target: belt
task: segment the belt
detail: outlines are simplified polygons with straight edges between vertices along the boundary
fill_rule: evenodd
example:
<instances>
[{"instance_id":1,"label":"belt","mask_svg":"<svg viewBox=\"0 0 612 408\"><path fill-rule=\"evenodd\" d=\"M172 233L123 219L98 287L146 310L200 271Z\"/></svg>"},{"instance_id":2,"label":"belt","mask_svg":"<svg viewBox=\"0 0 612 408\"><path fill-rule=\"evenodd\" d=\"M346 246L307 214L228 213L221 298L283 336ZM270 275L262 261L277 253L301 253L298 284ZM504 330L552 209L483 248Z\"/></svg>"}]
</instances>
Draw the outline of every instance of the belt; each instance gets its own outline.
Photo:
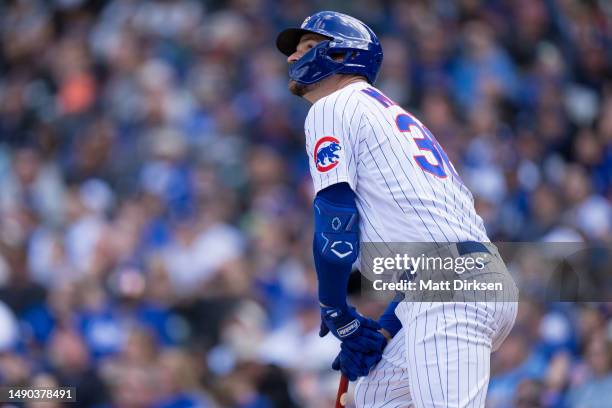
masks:
<instances>
[{"instance_id":1,"label":"belt","mask_svg":"<svg viewBox=\"0 0 612 408\"><path fill-rule=\"evenodd\" d=\"M468 254L481 252L490 254L490 252L487 247L487 246L482 243L474 241L464 241L455 244L459 256L469 255Z\"/></svg>"},{"instance_id":2,"label":"belt","mask_svg":"<svg viewBox=\"0 0 612 408\"><path fill-rule=\"evenodd\" d=\"M458 256L462 256L467 255L474 253L486 253L491 254L487 246L482 243L474 241L462 241L454 244L458 254ZM416 273L411 273L411 268L402 272L398 275L398 279L403 279L409 281L415 280Z\"/></svg>"}]
</instances>

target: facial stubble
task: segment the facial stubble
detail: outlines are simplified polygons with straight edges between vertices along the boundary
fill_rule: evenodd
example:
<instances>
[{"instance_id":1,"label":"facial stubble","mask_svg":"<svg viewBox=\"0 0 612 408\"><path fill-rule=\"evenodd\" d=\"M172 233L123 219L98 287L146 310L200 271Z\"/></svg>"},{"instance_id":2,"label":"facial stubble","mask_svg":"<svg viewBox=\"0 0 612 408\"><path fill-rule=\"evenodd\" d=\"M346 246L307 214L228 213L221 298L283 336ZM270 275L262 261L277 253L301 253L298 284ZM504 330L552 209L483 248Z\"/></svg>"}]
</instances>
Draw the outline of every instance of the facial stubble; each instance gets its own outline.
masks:
<instances>
[{"instance_id":1,"label":"facial stubble","mask_svg":"<svg viewBox=\"0 0 612 408\"><path fill-rule=\"evenodd\" d=\"M302 97L307 93L313 90L313 88L318 84L312 84L308 85L299 83L293 80L290 80L288 86L289 91L293 94L297 96Z\"/></svg>"}]
</instances>

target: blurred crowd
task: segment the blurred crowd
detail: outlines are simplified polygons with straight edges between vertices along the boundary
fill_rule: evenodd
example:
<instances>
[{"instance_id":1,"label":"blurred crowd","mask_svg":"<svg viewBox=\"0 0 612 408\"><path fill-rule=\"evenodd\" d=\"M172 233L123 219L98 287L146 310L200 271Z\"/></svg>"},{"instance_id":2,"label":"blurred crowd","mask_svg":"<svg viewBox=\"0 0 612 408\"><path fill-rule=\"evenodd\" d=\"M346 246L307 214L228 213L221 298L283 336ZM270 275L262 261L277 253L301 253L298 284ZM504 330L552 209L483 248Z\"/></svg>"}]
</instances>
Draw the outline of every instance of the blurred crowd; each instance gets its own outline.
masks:
<instances>
[{"instance_id":1,"label":"blurred crowd","mask_svg":"<svg viewBox=\"0 0 612 408\"><path fill-rule=\"evenodd\" d=\"M605 0L383 0L327 1L285 0L53 0L0 0L0 383L8 385L77 387L78 407L183 407L282 408L332 406L338 375L329 368L339 346L333 338L318 339L319 314L311 252L311 186L302 126L309 105L287 91L286 60L274 47L275 34L283 27L297 25L314 10L331 9L349 13L369 23L382 39L385 57L377 86L430 127L475 196L475 204L492 240L612 243L612 4ZM490 407L609 407L612 400L612 303L548 304L525 295L513 333L491 360ZM356 297L352 300L363 313L375 316L385 306Z\"/></svg>"}]
</instances>

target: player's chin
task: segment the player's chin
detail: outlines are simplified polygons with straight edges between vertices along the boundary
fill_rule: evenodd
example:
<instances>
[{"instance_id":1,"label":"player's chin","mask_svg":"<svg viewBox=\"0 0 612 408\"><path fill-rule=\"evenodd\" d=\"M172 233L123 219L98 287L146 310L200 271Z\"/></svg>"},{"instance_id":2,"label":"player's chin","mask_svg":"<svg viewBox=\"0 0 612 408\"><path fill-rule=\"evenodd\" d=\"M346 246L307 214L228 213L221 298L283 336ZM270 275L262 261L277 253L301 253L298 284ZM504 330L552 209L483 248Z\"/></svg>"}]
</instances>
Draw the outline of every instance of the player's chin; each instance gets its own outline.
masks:
<instances>
[{"instance_id":1,"label":"player's chin","mask_svg":"<svg viewBox=\"0 0 612 408\"><path fill-rule=\"evenodd\" d=\"M295 95L300 97L307 93L308 91L309 86L304 84L299 83L293 80L290 80L288 84L288 88L291 93Z\"/></svg>"}]
</instances>

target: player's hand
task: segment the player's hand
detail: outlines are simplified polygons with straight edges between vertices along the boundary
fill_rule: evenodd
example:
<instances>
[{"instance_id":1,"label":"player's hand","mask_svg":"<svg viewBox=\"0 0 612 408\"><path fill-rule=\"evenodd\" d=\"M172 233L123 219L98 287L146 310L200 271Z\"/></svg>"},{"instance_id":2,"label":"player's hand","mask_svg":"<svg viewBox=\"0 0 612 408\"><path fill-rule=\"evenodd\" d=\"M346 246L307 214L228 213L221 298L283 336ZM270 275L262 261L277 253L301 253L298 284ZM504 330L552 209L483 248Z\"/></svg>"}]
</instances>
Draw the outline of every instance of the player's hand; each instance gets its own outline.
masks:
<instances>
[{"instance_id":1,"label":"player's hand","mask_svg":"<svg viewBox=\"0 0 612 408\"><path fill-rule=\"evenodd\" d=\"M351 381L355 381L359 377L368 375L370 369L376 365L382 358L382 350L378 351L373 351L366 353L362 353L351 349L348 343L342 343L340 352L332 364L332 369L339 371Z\"/></svg>"},{"instance_id":2,"label":"player's hand","mask_svg":"<svg viewBox=\"0 0 612 408\"><path fill-rule=\"evenodd\" d=\"M378 330L381 328L378 322L360 315L354 307L347 306L343 308L339 308L321 307L321 317L322 321L319 336L323 337L330 332L353 350L363 353L374 352L381 352L384 348L386 344L386 339Z\"/></svg>"}]
</instances>

